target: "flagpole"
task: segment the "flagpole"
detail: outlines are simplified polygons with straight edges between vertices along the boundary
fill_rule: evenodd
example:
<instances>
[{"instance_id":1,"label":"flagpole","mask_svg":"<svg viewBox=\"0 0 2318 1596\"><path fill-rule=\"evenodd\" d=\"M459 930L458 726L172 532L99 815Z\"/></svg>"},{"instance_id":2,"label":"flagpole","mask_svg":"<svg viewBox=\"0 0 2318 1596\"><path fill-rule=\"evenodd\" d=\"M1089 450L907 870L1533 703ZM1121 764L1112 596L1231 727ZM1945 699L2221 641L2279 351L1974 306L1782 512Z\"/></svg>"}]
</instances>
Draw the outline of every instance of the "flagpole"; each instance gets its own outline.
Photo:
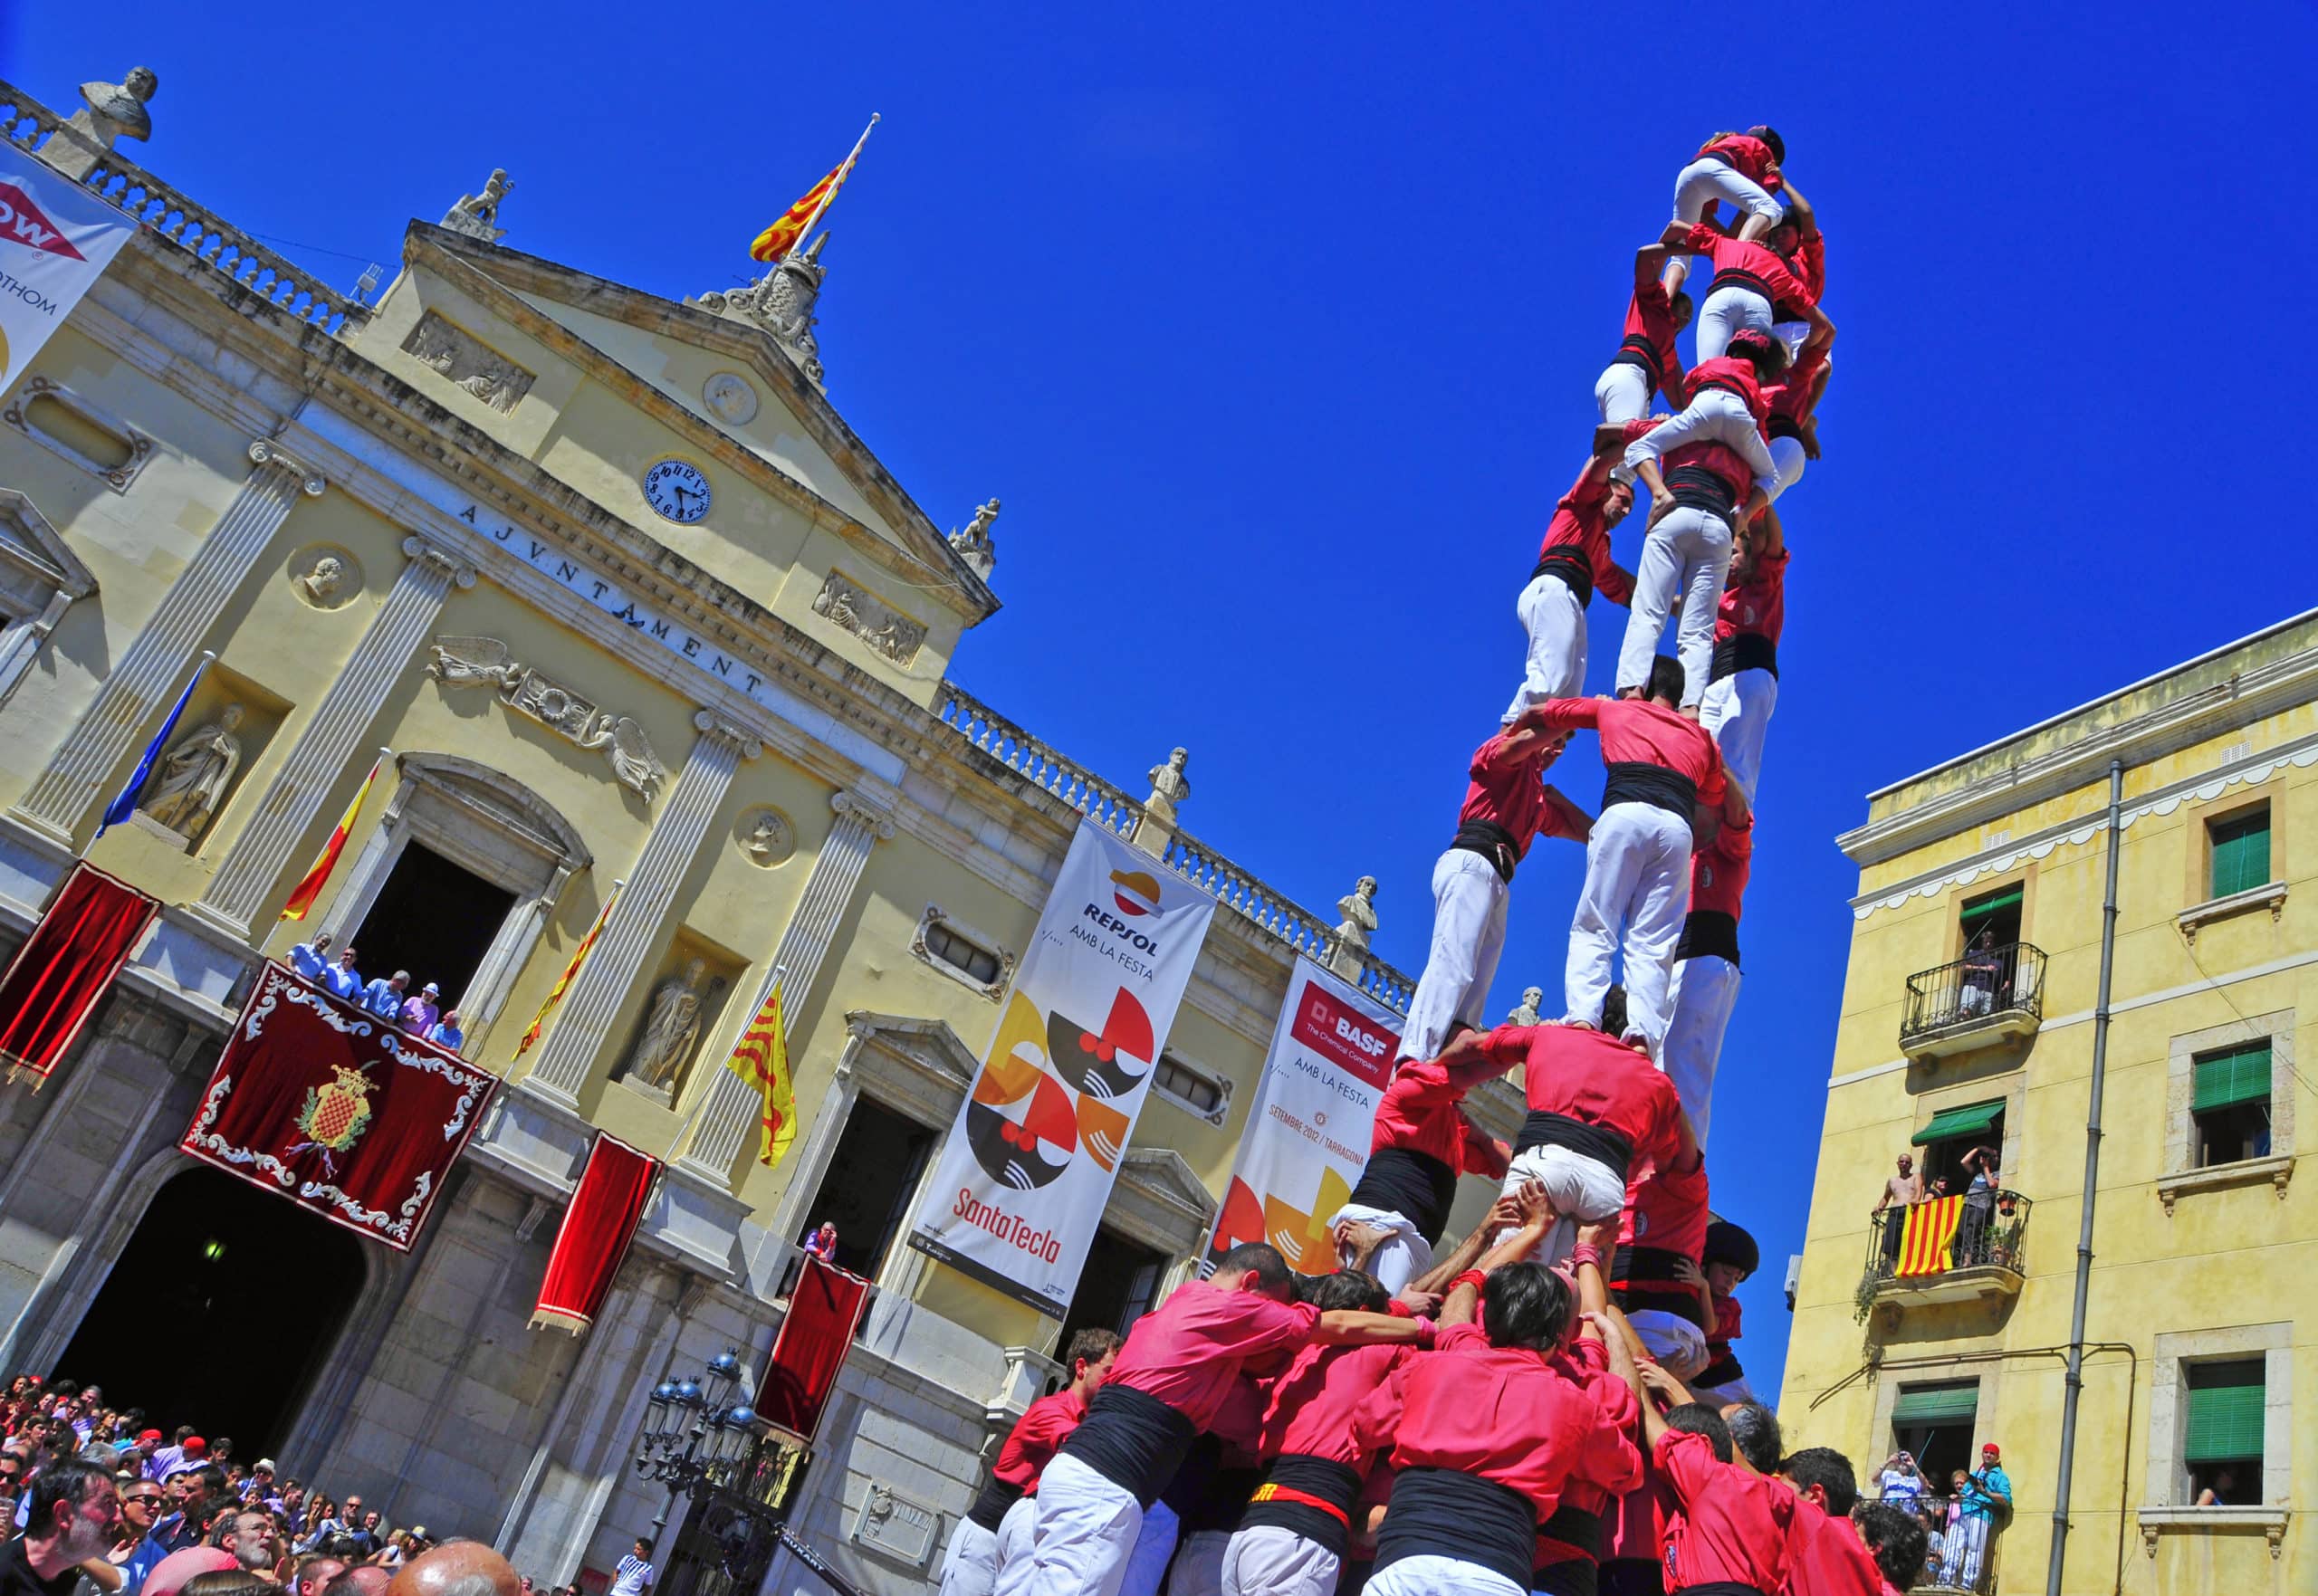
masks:
<instances>
[{"instance_id":1,"label":"flagpole","mask_svg":"<svg viewBox=\"0 0 2318 1596\"><path fill-rule=\"evenodd\" d=\"M798 234L796 242L783 256L784 262L807 242L852 168L875 127L881 119L881 113L873 113L868 125L851 152L838 169L835 181L830 183L809 221Z\"/></svg>"},{"instance_id":2,"label":"flagpole","mask_svg":"<svg viewBox=\"0 0 2318 1596\"><path fill-rule=\"evenodd\" d=\"M216 662L216 653L212 650L203 650L193 675L183 693L188 696L193 685L197 683L208 664ZM108 827L101 815L100 822L88 841L81 846L74 855L75 863L84 862L88 853ZM118 802L120 795L116 794L113 801Z\"/></svg>"}]
</instances>

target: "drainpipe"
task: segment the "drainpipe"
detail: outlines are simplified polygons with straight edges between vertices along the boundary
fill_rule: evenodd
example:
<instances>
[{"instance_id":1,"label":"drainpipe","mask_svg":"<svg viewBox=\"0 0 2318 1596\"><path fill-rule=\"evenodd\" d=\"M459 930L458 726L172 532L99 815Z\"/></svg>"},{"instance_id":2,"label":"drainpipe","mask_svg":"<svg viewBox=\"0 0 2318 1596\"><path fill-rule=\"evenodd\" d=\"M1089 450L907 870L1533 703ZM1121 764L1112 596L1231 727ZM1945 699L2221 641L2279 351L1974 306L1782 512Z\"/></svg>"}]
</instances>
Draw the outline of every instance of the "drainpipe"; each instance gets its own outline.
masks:
<instances>
[{"instance_id":1,"label":"drainpipe","mask_svg":"<svg viewBox=\"0 0 2318 1596\"><path fill-rule=\"evenodd\" d=\"M2067 1352L2058 1472L2052 1524L2045 1596L2061 1596L2073 1480L2074 1454L2080 1403L2102 1128L2102 1119L2115 936L2124 767L2121 760L2112 760L2102 922L2086 1128L2086 1147L2070 1340Z\"/></svg>"}]
</instances>

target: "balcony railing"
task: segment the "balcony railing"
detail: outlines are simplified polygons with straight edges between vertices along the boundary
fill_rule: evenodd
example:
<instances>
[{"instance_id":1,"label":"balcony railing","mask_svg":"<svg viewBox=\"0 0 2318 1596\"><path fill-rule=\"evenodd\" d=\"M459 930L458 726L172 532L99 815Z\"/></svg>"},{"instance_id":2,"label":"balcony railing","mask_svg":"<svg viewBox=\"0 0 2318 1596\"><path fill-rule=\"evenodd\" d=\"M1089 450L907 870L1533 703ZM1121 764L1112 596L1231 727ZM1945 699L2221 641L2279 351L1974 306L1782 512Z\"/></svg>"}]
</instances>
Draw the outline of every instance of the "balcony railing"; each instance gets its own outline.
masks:
<instances>
[{"instance_id":1,"label":"balcony railing","mask_svg":"<svg viewBox=\"0 0 2318 1596\"><path fill-rule=\"evenodd\" d=\"M2016 1293L2025 1273L2025 1238L2033 1200L2009 1190L1995 1189L1965 1194L1957 1229L1937 1257L1926 1261L1906 1257L1905 1220L1910 1213L1930 1210L1930 1203L1892 1208L1872 1217L1862 1299L1930 1303ZM1929 1261L1936 1267L1905 1275L1899 1273L1904 1263Z\"/></svg>"},{"instance_id":2,"label":"balcony railing","mask_svg":"<svg viewBox=\"0 0 2318 1596\"><path fill-rule=\"evenodd\" d=\"M1992 1517L1981 1518L1975 1528L1956 1506L1957 1498L1943 1495L1894 1495L1883 1496L1884 1502L1915 1510L1928 1530L1928 1547L1925 1569L1909 1588L1922 1592L1966 1592L1972 1596L1993 1596L1997 1590L1997 1555L2004 1529L2012 1516L2007 1504L1996 1503ZM1930 1536L1937 1536L1937 1544L1929 1543Z\"/></svg>"},{"instance_id":3,"label":"balcony railing","mask_svg":"<svg viewBox=\"0 0 2318 1596\"><path fill-rule=\"evenodd\" d=\"M1902 1051L1911 1056L1931 1056L1967 1050L2000 1038L2033 1035L2041 1020L2045 954L2029 943L2018 942L1969 951L1963 959L1909 977L1900 1037Z\"/></svg>"}]
</instances>

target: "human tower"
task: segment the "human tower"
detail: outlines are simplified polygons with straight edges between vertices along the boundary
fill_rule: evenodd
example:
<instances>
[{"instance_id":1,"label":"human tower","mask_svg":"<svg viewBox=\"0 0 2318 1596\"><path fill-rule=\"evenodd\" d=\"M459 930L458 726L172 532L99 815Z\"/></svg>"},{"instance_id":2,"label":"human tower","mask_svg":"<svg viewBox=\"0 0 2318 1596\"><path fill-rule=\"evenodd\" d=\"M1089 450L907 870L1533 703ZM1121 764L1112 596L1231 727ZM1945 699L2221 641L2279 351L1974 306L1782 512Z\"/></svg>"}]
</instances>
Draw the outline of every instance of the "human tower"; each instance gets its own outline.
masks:
<instances>
[{"instance_id":1,"label":"human tower","mask_svg":"<svg viewBox=\"0 0 2318 1596\"><path fill-rule=\"evenodd\" d=\"M1265 1243L1239 1246L1119 1336L1083 1331L1066 1351L1070 1383L1032 1405L1001 1448L988 1489L952 1535L943 1596L1418 1596L1691 1592L1691 1596L1871 1595L1909 1583L1923 1560L1923 1534L1906 1515L1857 1499L1849 1461L1825 1448L1783 1457L1776 1417L1754 1400L1737 1357L1737 1285L1759 1262L1752 1238L1710 1214L1704 1152L1718 1056L1738 987L1738 927L1777 674L1786 550L1776 502L1818 454L1813 417L1829 377L1822 235L1771 128L1714 136L1678 174L1672 221L1637 254L1622 340L1598 381L1591 457L1556 509L1516 609L1528 642L1518 685L1496 730L1473 753L1452 838L1433 869L1433 936L1360 1181L1331 1223L1340 1270L1299 1279ZM1481 1029L1518 866L1537 836L1583 840L1588 865L1571 925L1560 1020ZM1528 1113L1511 1147L1483 1133L1461 1105L1470 1090L1519 1064ZM1544 779L1572 733L1593 731L1607 773L1598 815L1589 816ZM1594 595L1630 608L1611 697L1582 697ZM1501 1178L1502 1194L1484 1223L1437 1258L1460 1175ZM1651 498L1646 536L1631 572L1613 559L1609 535L1632 510L1638 483ZM1713 265L1697 315L1684 284L1697 258ZM1695 321L1694 361L1684 366L1676 338Z\"/></svg>"}]
</instances>

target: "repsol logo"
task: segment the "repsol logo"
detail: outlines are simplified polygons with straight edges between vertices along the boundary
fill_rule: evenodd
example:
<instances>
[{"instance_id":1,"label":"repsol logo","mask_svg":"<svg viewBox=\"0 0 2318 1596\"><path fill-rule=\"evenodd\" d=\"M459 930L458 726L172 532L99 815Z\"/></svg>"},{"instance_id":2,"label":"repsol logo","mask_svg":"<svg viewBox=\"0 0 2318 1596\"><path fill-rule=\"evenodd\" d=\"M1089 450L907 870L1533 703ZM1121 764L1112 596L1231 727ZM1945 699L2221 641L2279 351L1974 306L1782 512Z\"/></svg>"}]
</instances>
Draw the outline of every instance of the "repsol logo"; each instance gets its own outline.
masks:
<instances>
[{"instance_id":1,"label":"repsol logo","mask_svg":"<svg viewBox=\"0 0 2318 1596\"><path fill-rule=\"evenodd\" d=\"M1097 904L1090 903L1085 906L1082 917L1090 921L1105 932L1116 937L1145 953L1155 955L1159 951L1155 941L1124 919Z\"/></svg>"}]
</instances>

